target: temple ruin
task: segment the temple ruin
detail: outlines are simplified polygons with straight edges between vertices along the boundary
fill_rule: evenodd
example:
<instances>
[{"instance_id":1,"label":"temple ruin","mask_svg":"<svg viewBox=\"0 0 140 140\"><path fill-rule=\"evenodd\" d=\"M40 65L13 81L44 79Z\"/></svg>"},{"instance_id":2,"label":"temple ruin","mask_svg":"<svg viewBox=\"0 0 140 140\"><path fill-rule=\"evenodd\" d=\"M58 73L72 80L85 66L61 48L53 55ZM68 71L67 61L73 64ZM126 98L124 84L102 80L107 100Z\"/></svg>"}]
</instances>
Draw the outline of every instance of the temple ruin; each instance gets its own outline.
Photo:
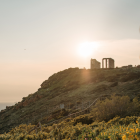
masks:
<instances>
[{"instance_id":1,"label":"temple ruin","mask_svg":"<svg viewBox=\"0 0 140 140\"><path fill-rule=\"evenodd\" d=\"M114 59L110 58L103 58L102 60L102 68L114 68L115 67L114 63ZM100 69L101 65L100 67L101 63L99 62L95 59L91 59L90 62L90 68L93 69Z\"/></svg>"},{"instance_id":2,"label":"temple ruin","mask_svg":"<svg viewBox=\"0 0 140 140\"><path fill-rule=\"evenodd\" d=\"M91 64L90 62L91 69L100 69L100 62L99 62L95 59L91 59Z\"/></svg>"},{"instance_id":3,"label":"temple ruin","mask_svg":"<svg viewBox=\"0 0 140 140\"><path fill-rule=\"evenodd\" d=\"M102 61L102 68L109 68L114 68L114 59L110 58L103 58ZM104 67L104 63L105 63L105 67Z\"/></svg>"}]
</instances>

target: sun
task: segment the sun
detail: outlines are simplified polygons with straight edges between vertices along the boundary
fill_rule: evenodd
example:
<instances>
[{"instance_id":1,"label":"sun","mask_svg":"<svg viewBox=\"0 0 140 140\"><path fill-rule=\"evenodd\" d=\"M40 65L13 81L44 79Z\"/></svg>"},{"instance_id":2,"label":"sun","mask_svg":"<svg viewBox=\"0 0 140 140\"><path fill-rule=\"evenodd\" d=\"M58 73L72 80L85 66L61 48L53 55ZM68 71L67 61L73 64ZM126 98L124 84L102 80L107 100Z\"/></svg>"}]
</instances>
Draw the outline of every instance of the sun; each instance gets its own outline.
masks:
<instances>
[{"instance_id":1,"label":"sun","mask_svg":"<svg viewBox=\"0 0 140 140\"><path fill-rule=\"evenodd\" d=\"M98 45L98 43L96 42L82 42L84 43L80 43L78 46L78 54L83 57L87 57L92 55L95 50L97 49Z\"/></svg>"}]
</instances>

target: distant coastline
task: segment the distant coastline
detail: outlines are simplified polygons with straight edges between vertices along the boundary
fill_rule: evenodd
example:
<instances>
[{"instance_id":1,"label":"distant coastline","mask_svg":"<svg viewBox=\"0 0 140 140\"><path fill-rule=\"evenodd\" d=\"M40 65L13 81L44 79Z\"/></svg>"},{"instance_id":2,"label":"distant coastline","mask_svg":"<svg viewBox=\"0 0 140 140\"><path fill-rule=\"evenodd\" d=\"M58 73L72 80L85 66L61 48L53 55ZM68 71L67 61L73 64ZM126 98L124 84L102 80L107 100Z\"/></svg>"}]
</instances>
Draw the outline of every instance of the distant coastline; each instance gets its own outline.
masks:
<instances>
[{"instance_id":1,"label":"distant coastline","mask_svg":"<svg viewBox=\"0 0 140 140\"><path fill-rule=\"evenodd\" d=\"M7 108L5 107L7 106L11 106L15 104L14 102L12 103L11 101L10 103L8 102L6 103L0 103L0 111Z\"/></svg>"}]
</instances>

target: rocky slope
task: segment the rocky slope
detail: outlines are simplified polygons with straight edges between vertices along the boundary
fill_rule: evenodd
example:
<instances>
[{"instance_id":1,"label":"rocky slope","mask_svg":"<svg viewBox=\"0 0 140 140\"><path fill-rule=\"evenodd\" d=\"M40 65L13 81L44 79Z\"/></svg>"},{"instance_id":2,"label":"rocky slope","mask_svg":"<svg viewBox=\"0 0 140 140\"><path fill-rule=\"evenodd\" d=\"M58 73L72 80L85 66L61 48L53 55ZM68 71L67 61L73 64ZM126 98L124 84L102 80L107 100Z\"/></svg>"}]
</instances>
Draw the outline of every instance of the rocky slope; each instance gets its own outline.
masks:
<instances>
[{"instance_id":1,"label":"rocky slope","mask_svg":"<svg viewBox=\"0 0 140 140\"><path fill-rule=\"evenodd\" d=\"M139 99L140 97L140 69L138 68L124 69L126 70L118 69L101 69L95 70L74 68L70 68L63 71L61 71L51 76L41 84L41 88L33 94L28 95L28 97L23 97L22 101L12 106L10 106L0 112L0 133L8 132L12 128L22 123L35 123L39 121L46 123L50 121L54 120L66 115L75 110L74 105L75 103L80 104L84 102L90 101L90 104L94 100L101 95L112 94L116 94L121 96L124 95L128 95L132 99L136 97ZM64 103L65 108L60 115L60 110L59 105Z\"/></svg>"}]
</instances>

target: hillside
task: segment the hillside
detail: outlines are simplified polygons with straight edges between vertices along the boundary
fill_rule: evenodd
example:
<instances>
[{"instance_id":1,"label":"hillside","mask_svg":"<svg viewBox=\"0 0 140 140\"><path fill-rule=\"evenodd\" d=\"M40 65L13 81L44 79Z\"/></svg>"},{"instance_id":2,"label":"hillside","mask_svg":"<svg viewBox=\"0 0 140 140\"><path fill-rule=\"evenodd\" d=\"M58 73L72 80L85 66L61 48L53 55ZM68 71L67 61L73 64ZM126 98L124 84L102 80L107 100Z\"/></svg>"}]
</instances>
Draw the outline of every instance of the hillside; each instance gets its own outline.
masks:
<instances>
[{"instance_id":1,"label":"hillside","mask_svg":"<svg viewBox=\"0 0 140 140\"><path fill-rule=\"evenodd\" d=\"M23 123L29 123L36 124L39 120L43 124L47 123L53 120L56 120L73 112L78 108L82 109L83 105L89 105L96 99L101 95L110 95L114 94L119 96L128 95L131 101L136 97L139 101L140 97L140 68L124 69L126 70L118 69L106 69L90 70L74 68L70 68L63 71L61 71L51 76L41 84L41 88L33 94L28 95L28 97L23 97L22 101L17 103L13 106L10 106L0 112L0 134L7 132L13 128ZM61 110L59 107L60 104L64 104L65 109Z\"/></svg>"}]
</instances>

